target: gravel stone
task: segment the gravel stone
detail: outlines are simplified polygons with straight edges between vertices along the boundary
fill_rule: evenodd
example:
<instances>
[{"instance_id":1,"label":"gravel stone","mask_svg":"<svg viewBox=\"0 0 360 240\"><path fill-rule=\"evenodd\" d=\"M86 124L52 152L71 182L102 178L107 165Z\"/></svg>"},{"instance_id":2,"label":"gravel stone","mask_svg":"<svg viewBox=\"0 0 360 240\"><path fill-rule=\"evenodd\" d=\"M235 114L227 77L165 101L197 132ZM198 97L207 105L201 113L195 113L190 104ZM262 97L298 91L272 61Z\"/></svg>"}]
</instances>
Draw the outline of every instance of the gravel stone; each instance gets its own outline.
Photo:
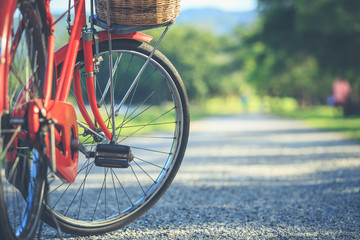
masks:
<instances>
[{"instance_id":1,"label":"gravel stone","mask_svg":"<svg viewBox=\"0 0 360 240\"><path fill-rule=\"evenodd\" d=\"M147 213L142 218L122 229L104 235L80 237L64 234L64 239L360 239L360 146L354 141L345 139L341 134L308 128L302 122L280 118L263 114L243 114L238 116L215 117L193 122L187 152L179 172L170 188L159 202ZM58 239L57 232L45 225L42 234L42 239Z\"/></svg>"}]
</instances>

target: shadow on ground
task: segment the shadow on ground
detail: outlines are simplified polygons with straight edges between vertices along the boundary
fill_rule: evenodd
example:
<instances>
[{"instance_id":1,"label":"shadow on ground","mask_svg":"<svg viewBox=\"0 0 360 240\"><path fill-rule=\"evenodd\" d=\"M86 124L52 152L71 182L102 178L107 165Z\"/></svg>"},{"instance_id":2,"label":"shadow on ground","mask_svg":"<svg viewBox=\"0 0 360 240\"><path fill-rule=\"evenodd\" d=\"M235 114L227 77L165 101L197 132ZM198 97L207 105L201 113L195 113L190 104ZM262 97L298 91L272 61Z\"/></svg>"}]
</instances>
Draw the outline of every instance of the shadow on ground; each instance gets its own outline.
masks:
<instances>
[{"instance_id":1,"label":"shadow on ground","mask_svg":"<svg viewBox=\"0 0 360 240\"><path fill-rule=\"evenodd\" d=\"M193 127L187 153L179 173L168 191L155 207L137 221L122 229L112 233L88 238L77 238L66 234L64 239L272 239L360 239L360 147L353 141L344 139L341 135L306 128L301 122L287 120L261 115L244 115L240 116L205 119ZM42 233L45 238L56 236L53 230Z\"/></svg>"}]
</instances>

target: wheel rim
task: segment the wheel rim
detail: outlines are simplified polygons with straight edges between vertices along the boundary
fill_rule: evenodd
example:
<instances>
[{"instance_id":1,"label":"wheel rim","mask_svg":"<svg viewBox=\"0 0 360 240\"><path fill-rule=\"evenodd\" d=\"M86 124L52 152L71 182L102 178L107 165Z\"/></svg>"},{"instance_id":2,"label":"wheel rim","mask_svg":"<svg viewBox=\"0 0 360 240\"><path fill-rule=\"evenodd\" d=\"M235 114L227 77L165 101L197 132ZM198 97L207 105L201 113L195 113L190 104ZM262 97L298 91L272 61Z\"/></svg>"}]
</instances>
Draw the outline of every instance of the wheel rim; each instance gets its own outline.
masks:
<instances>
[{"instance_id":1,"label":"wheel rim","mask_svg":"<svg viewBox=\"0 0 360 240\"><path fill-rule=\"evenodd\" d=\"M35 233L40 213L42 199L44 191L44 175L41 169L44 169L41 158L30 142L21 137L26 131L26 125L10 124L10 118L17 118L24 121L26 108L31 99L38 98L41 93L41 80L44 75L44 52L41 33L39 28L40 24L36 17L37 15L32 5L26 2L21 2L18 6L14 13L13 20L13 30L10 72L8 78L8 86L7 101L9 108L1 115L1 124L0 137L2 141L1 150L1 197L5 212L3 215L7 220L8 225L7 230L10 234L20 238L26 238L30 237Z\"/></svg>"},{"instance_id":2,"label":"wheel rim","mask_svg":"<svg viewBox=\"0 0 360 240\"><path fill-rule=\"evenodd\" d=\"M156 60L151 60L143 75L116 119L117 144L130 146L135 157L129 168L125 169L115 168L99 168L93 164L93 158L85 159L80 157L78 175L75 183L69 185L57 183L52 183L49 193L50 198L49 209L52 209L57 218L74 226L87 228L107 226L125 221L138 213L143 207L149 203L164 185L171 173L177 160L183 133L183 109L180 96L175 83L168 72ZM137 51L125 50L118 51L112 50L113 62L118 65L114 76L116 80L114 84L116 105L125 94L125 90L133 79L139 69L145 61L146 55ZM97 74L98 81L96 85L98 102L102 97L107 85L102 81L108 82L109 73L107 69L102 77ZM103 106L102 110L105 117L105 121L111 131L110 110ZM100 74L104 68L108 69L106 62L108 55L102 51L103 61L100 66ZM82 142L87 144L88 149L95 149L89 145L94 144L91 134L87 139L83 137ZM148 120L138 120L139 118Z\"/></svg>"}]
</instances>

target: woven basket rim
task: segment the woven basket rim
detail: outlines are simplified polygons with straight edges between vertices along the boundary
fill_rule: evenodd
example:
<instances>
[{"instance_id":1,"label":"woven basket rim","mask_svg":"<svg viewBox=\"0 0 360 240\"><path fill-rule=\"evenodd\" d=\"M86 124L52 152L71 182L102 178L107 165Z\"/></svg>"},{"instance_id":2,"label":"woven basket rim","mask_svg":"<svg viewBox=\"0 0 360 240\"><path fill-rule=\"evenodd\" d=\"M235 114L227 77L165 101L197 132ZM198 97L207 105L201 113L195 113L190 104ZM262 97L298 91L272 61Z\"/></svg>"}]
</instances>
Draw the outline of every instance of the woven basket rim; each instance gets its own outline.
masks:
<instances>
[{"instance_id":1,"label":"woven basket rim","mask_svg":"<svg viewBox=\"0 0 360 240\"><path fill-rule=\"evenodd\" d=\"M156 25L161 24L172 21L179 15L180 11L180 0L95 0L95 10L97 15L101 20L106 21L108 17L107 10L107 1L109 1L110 7L110 20L111 24L124 25Z\"/></svg>"}]
</instances>

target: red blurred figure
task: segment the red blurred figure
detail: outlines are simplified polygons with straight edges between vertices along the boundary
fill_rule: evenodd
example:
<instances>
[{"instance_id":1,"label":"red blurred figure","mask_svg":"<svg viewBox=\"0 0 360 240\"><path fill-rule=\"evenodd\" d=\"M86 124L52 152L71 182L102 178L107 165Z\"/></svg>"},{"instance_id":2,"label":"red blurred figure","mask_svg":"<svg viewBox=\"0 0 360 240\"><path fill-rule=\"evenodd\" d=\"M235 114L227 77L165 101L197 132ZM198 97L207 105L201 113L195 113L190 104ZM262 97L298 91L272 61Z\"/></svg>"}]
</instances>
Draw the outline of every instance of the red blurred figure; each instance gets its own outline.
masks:
<instances>
[{"instance_id":1,"label":"red blurred figure","mask_svg":"<svg viewBox=\"0 0 360 240\"><path fill-rule=\"evenodd\" d=\"M333 95L335 103L335 106L340 106L344 107L344 106L351 94L351 87L349 83L346 79L342 78L340 78L336 80L333 85Z\"/></svg>"}]
</instances>

